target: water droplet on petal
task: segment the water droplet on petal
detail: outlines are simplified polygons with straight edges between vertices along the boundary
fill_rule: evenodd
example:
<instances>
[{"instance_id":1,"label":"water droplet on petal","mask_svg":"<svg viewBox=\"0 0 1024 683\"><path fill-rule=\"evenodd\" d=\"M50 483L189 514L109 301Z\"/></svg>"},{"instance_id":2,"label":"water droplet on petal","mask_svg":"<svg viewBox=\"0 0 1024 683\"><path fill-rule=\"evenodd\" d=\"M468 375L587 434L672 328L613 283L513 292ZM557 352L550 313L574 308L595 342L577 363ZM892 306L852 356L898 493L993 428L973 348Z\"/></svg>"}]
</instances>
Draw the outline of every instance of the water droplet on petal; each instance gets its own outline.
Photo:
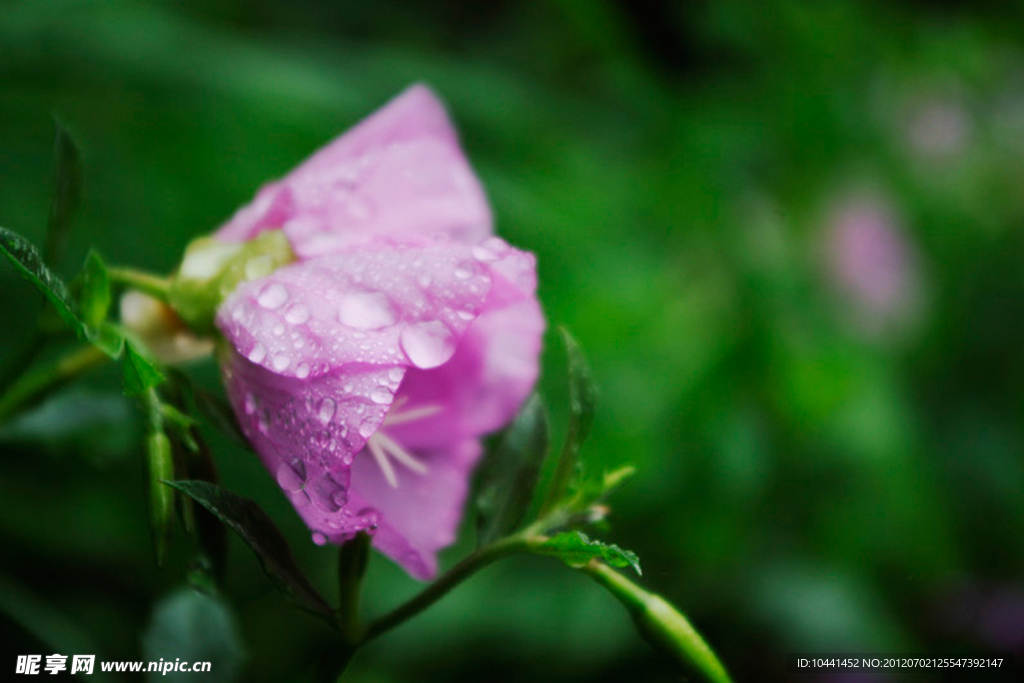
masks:
<instances>
[{"instance_id":1,"label":"water droplet on petal","mask_svg":"<svg viewBox=\"0 0 1024 683\"><path fill-rule=\"evenodd\" d=\"M510 246L500 238L496 237L491 237L484 240L472 249L472 254L477 260L487 262L499 260L510 251Z\"/></svg>"},{"instance_id":2,"label":"water droplet on petal","mask_svg":"<svg viewBox=\"0 0 1024 683\"><path fill-rule=\"evenodd\" d=\"M376 423L372 420L365 420L360 426L358 431L360 435L364 438L369 438L373 435L376 430Z\"/></svg>"},{"instance_id":3,"label":"water droplet on petal","mask_svg":"<svg viewBox=\"0 0 1024 683\"><path fill-rule=\"evenodd\" d=\"M336 480L330 472L323 474L308 490L315 505L326 512L338 512L347 501L347 493L343 485Z\"/></svg>"},{"instance_id":4,"label":"water droplet on petal","mask_svg":"<svg viewBox=\"0 0 1024 683\"><path fill-rule=\"evenodd\" d=\"M265 286L258 296L257 301L262 307L272 310L278 308L285 303L288 299L289 294L285 286L280 283L272 283Z\"/></svg>"},{"instance_id":5,"label":"water droplet on petal","mask_svg":"<svg viewBox=\"0 0 1024 683\"><path fill-rule=\"evenodd\" d=\"M440 321L429 321L409 325L403 328L400 334L399 342L403 351L411 362L418 368L427 369L438 367L448 361L455 352L455 339L451 331Z\"/></svg>"},{"instance_id":6,"label":"water droplet on petal","mask_svg":"<svg viewBox=\"0 0 1024 683\"><path fill-rule=\"evenodd\" d=\"M289 494L289 498L295 508L302 508L308 506L310 503L310 498L303 490Z\"/></svg>"},{"instance_id":7,"label":"water droplet on petal","mask_svg":"<svg viewBox=\"0 0 1024 683\"><path fill-rule=\"evenodd\" d=\"M308 321L311 316L310 309L303 304L297 304L288 309L285 315L285 319L289 324L299 325Z\"/></svg>"},{"instance_id":8,"label":"water droplet on petal","mask_svg":"<svg viewBox=\"0 0 1024 683\"><path fill-rule=\"evenodd\" d=\"M309 376L310 372L310 364L303 362L298 365L295 372L297 378L304 379Z\"/></svg>"},{"instance_id":9,"label":"water droplet on petal","mask_svg":"<svg viewBox=\"0 0 1024 683\"><path fill-rule=\"evenodd\" d=\"M396 317L395 312L389 299L384 294L376 292L353 292L345 295L342 299L339 306L339 320L345 325L359 329L379 329L394 324Z\"/></svg>"},{"instance_id":10,"label":"water droplet on petal","mask_svg":"<svg viewBox=\"0 0 1024 683\"><path fill-rule=\"evenodd\" d=\"M316 545L321 546L327 544L327 539L326 535L320 532L314 532L312 535L312 540Z\"/></svg>"},{"instance_id":11,"label":"water droplet on petal","mask_svg":"<svg viewBox=\"0 0 1024 683\"><path fill-rule=\"evenodd\" d=\"M305 464L297 458L288 463L282 463L278 468L276 474L276 479L281 488L287 492L292 493L298 492L305 486L306 474Z\"/></svg>"},{"instance_id":12,"label":"water droplet on petal","mask_svg":"<svg viewBox=\"0 0 1024 683\"><path fill-rule=\"evenodd\" d=\"M388 370L388 377L391 381L395 382L399 382L403 378L404 374L403 368L395 367Z\"/></svg>"},{"instance_id":13,"label":"water droplet on petal","mask_svg":"<svg viewBox=\"0 0 1024 683\"><path fill-rule=\"evenodd\" d=\"M251 415L255 412L258 406L257 400L255 396L252 392L247 392L245 396L244 403L244 409L247 415Z\"/></svg>"},{"instance_id":14,"label":"water droplet on petal","mask_svg":"<svg viewBox=\"0 0 1024 683\"><path fill-rule=\"evenodd\" d=\"M473 319L474 315L473 311L469 310L457 310L457 316L464 321L468 321Z\"/></svg>"},{"instance_id":15,"label":"water droplet on petal","mask_svg":"<svg viewBox=\"0 0 1024 683\"><path fill-rule=\"evenodd\" d=\"M272 328L272 333L276 336L280 336L284 334L285 330L285 326L279 323Z\"/></svg>"},{"instance_id":16,"label":"water droplet on petal","mask_svg":"<svg viewBox=\"0 0 1024 683\"><path fill-rule=\"evenodd\" d=\"M335 413L336 407L336 402L328 397L322 399L318 408L318 418L324 425L329 424Z\"/></svg>"},{"instance_id":17,"label":"water droplet on petal","mask_svg":"<svg viewBox=\"0 0 1024 683\"><path fill-rule=\"evenodd\" d=\"M290 365L290 360L285 354L275 354L272 359L272 366L274 370L280 372L286 369Z\"/></svg>"},{"instance_id":18,"label":"water droplet on petal","mask_svg":"<svg viewBox=\"0 0 1024 683\"><path fill-rule=\"evenodd\" d=\"M393 398L393 394L391 390L383 386L378 386L371 390L370 397L375 403L384 404L391 402Z\"/></svg>"},{"instance_id":19,"label":"water droplet on petal","mask_svg":"<svg viewBox=\"0 0 1024 683\"><path fill-rule=\"evenodd\" d=\"M471 278L475 271L474 265L468 261L459 264L454 271L456 277L463 280Z\"/></svg>"},{"instance_id":20,"label":"water droplet on petal","mask_svg":"<svg viewBox=\"0 0 1024 683\"><path fill-rule=\"evenodd\" d=\"M247 358L254 363L259 363L266 357L267 351L265 347L261 344L257 343L249 353Z\"/></svg>"}]
</instances>

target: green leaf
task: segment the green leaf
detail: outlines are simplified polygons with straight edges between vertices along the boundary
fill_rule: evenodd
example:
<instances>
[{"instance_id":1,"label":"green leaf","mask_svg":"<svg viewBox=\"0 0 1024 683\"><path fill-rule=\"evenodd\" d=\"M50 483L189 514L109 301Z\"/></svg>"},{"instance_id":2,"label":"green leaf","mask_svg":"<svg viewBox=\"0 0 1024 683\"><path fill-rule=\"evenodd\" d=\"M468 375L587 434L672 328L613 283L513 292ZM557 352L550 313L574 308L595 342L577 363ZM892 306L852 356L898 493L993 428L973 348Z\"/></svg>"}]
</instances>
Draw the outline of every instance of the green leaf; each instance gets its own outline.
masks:
<instances>
[{"instance_id":1,"label":"green leaf","mask_svg":"<svg viewBox=\"0 0 1024 683\"><path fill-rule=\"evenodd\" d=\"M165 379L164 375L155 363L141 354L132 342L125 341L125 356L123 365L125 390L128 395L139 395L160 385Z\"/></svg>"},{"instance_id":2,"label":"green leaf","mask_svg":"<svg viewBox=\"0 0 1024 683\"><path fill-rule=\"evenodd\" d=\"M568 431L564 451L570 453L574 465L578 457L579 450L588 436L594 421L596 398L596 390L590 369L582 350L566 328L560 328L566 348L568 360L570 411Z\"/></svg>"},{"instance_id":3,"label":"green leaf","mask_svg":"<svg viewBox=\"0 0 1024 683\"><path fill-rule=\"evenodd\" d=\"M600 559L615 567L624 567L631 566L638 575L642 574L639 559L636 554L631 551L623 549L616 545L590 539L586 534L578 531L562 532L549 539L533 551L537 553L556 556L571 567L581 567L594 559Z\"/></svg>"},{"instance_id":4,"label":"green leaf","mask_svg":"<svg viewBox=\"0 0 1024 683\"><path fill-rule=\"evenodd\" d=\"M548 494L541 512L542 516L562 503L568 489L577 473L580 449L589 434L594 418L596 398L596 391L588 364L579 346L565 327L559 328L567 350L568 364L570 409L566 440L553 475Z\"/></svg>"},{"instance_id":5,"label":"green leaf","mask_svg":"<svg viewBox=\"0 0 1024 683\"><path fill-rule=\"evenodd\" d=\"M174 477L174 460L170 440L163 431L152 431L147 438L147 451L151 533L158 566L163 566L167 548L173 527L174 515L174 493L161 483Z\"/></svg>"},{"instance_id":6,"label":"green leaf","mask_svg":"<svg viewBox=\"0 0 1024 683\"><path fill-rule=\"evenodd\" d=\"M82 320L91 328L96 328L106 319L112 300L110 281L106 266L96 251L90 250L86 258L82 278L82 288L80 296L80 308Z\"/></svg>"},{"instance_id":7,"label":"green leaf","mask_svg":"<svg viewBox=\"0 0 1024 683\"><path fill-rule=\"evenodd\" d=\"M72 218L79 205L81 197L81 179L80 154L77 147L66 128L59 120L54 119L56 131L54 154L54 189L52 197L46 239L43 251L46 263L54 264L60 259L70 231Z\"/></svg>"},{"instance_id":8,"label":"green leaf","mask_svg":"<svg viewBox=\"0 0 1024 683\"><path fill-rule=\"evenodd\" d=\"M209 678L229 683L240 679L244 654L243 644L236 621L227 604L217 596L182 587L159 602L155 607L151 621L142 638L142 652L146 660L154 662L161 660L170 667L178 660L190 662L210 662L213 675ZM194 681L202 677L190 672L154 671L147 674L148 681Z\"/></svg>"},{"instance_id":9,"label":"green leaf","mask_svg":"<svg viewBox=\"0 0 1024 683\"><path fill-rule=\"evenodd\" d=\"M235 415L228 402L223 398L197 387L193 391L196 408L211 424L233 440L239 445L249 448L250 444L239 426Z\"/></svg>"},{"instance_id":10,"label":"green leaf","mask_svg":"<svg viewBox=\"0 0 1024 683\"><path fill-rule=\"evenodd\" d=\"M493 450L489 454L481 469L479 494L476 501L478 513L478 544L488 543L515 529L525 514L532 500L540 471L548 450L548 423L545 408L539 396L534 394L525 404Z\"/></svg>"},{"instance_id":11,"label":"green leaf","mask_svg":"<svg viewBox=\"0 0 1024 683\"><path fill-rule=\"evenodd\" d=\"M298 567L284 537L270 518L254 501L241 497L211 483L202 481L169 481L165 483L185 493L216 516L226 525L238 534L256 555L265 573L275 584L301 607L314 614L333 620L333 613L330 607L311 585Z\"/></svg>"},{"instance_id":12,"label":"green leaf","mask_svg":"<svg viewBox=\"0 0 1024 683\"><path fill-rule=\"evenodd\" d=\"M81 337L84 332L82 324L76 314L65 283L47 268L35 246L18 234L0 226L0 250L22 276L36 286L52 304L65 323Z\"/></svg>"},{"instance_id":13,"label":"green leaf","mask_svg":"<svg viewBox=\"0 0 1024 683\"><path fill-rule=\"evenodd\" d=\"M98 327L87 329L87 335L91 344L100 350L112 359L116 360L120 358L124 350L126 344L123 332L120 327L109 322L104 321Z\"/></svg>"}]
</instances>

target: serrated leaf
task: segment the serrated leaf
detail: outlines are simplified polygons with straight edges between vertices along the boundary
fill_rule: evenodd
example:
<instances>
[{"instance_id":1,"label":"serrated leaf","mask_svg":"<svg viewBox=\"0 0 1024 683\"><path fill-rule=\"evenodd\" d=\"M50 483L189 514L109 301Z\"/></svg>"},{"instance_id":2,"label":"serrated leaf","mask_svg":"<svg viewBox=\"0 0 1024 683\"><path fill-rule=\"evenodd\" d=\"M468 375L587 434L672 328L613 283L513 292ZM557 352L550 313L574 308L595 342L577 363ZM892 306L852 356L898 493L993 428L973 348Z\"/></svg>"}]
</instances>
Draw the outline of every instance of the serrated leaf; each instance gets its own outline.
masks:
<instances>
[{"instance_id":1,"label":"serrated leaf","mask_svg":"<svg viewBox=\"0 0 1024 683\"><path fill-rule=\"evenodd\" d=\"M548 424L546 412L540 397L535 394L528 400L485 461L481 469L479 494L476 502L478 513L478 544L488 543L515 529L525 514L532 500L540 471L548 450Z\"/></svg>"},{"instance_id":2,"label":"serrated leaf","mask_svg":"<svg viewBox=\"0 0 1024 683\"><path fill-rule=\"evenodd\" d=\"M73 329L77 335L82 336L83 326L77 315L64 282L47 268L35 246L20 235L0 226L0 250L22 276L36 286L51 303L65 323Z\"/></svg>"},{"instance_id":3,"label":"serrated leaf","mask_svg":"<svg viewBox=\"0 0 1024 683\"><path fill-rule=\"evenodd\" d=\"M56 131L54 153L54 184L46 238L43 251L46 263L55 264L61 256L69 234L73 216L78 207L81 197L81 180L80 153L70 134L60 121L55 118L54 122Z\"/></svg>"},{"instance_id":4,"label":"serrated leaf","mask_svg":"<svg viewBox=\"0 0 1024 683\"><path fill-rule=\"evenodd\" d=\"M82 276L82 288L80 296L80 309L82 320L91 328L98 327L106 318L110 308L112 297L109 277L106 266L96 251L90 250L86 258Z\"/></svg>"},{"instance_id":5,"label":"serrated leaf","mask_svg":"<svg viewBox=\"0 0 1024 683\"><path fill-rule=\"evenodd\" d=\"M129 395L139 395L158 386L164 381L165 377L154 361L150 360L140 353L133 343L125 340L125 355L123 364L125 392Z\"/></svg>"},{"instance_id":6,"label":"serrated leaf","mask_svg":"<svg viewBox=\"0 0 1024 683\"><path fill-rule=\"evenodd\" d=\"M638 575L642 575L639 558L634 552L624 549L614 544L609 544L596 540L591 539L584 533L577 531L558 533L533 551L539 554L545 554L557 557L572 567L580 567L595 559L600 559L615 567L624 567L631 566Z\"/></svg>"},{"instance_id":7,"label":"serrated leaf","mask_svg":"<svg viewBox=\"0 0 1024 683\"><path fill-rule=\"evenodd\" d=\"M298 567L284 537L270 518L254 501L239 496L211 483L202 481L169 481L165 483L186 494L212 513L227 526L237 533L256 555L263 570L276 586L288 595L301 607L314 614L333 619L333 613L330 607L311 585Z\"/></svg>"}]
</instances>

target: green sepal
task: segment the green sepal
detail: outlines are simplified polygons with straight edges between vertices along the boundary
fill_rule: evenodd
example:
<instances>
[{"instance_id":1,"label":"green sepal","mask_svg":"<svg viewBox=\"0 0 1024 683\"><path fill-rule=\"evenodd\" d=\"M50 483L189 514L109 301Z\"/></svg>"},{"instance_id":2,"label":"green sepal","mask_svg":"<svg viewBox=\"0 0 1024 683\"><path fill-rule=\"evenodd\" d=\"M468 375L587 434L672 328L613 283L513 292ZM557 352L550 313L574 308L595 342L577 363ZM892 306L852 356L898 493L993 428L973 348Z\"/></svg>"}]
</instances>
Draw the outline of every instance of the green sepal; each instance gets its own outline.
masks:
<instances>
[{"instance_id":1,"label":"green sepal","mask_svg":"<svg viewBox=\"0 0 1024 683\"><path fill-rule=\"evenodd\" d=\"M123 364L125 393L131 396L140 395L151 389L158 387L165 380L165 376L156 363L141 352L134 342L125 341L125 356Z\"/></svg>"},{"instance_id":2,"label":"green sepal","mask_svg":"<svg viewBox=\"0 0 1024 683\"><path fill-rule=\"evenodd\" d=\"M222 301L242 282L268 276L277 269L294 261L295 256L287 239L281 230L263 231L249 242L229 243L207 236L193 240L186 249L181 266L172 279L168 300L180 317L198 334L212 333L215 314Z\"/></svg>"},{"instance_id":3,"label":"green sepal","mask_svg":"<svg viewBox=\"0 0 1024 683\"><path fill-rule=\"evenodd\" d=\"M86 258L81 277L81 290L79 298L79 309L82 320L90 328L98 327L107 317L112 301L112 296L109 276L104 262L95 250L90 250Z\"/></svg>"}]
</instances>

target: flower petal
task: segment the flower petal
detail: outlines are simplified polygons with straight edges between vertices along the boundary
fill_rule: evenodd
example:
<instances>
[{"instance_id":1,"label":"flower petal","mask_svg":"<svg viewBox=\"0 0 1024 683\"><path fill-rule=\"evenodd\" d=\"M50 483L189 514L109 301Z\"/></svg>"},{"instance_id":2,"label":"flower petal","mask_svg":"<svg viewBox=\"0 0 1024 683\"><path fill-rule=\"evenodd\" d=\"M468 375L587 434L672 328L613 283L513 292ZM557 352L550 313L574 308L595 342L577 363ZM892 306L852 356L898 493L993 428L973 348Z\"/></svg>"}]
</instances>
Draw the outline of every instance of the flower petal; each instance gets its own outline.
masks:
<instances>
[{"instance_id":1,"label":"flower petal","mask_svg":"<svg viewBox=\"0 0 1024 683\"><path fill-rule=\"evenodd\" d=\"M333 141L281 180L263 187L251 204L238 211L215 235L226 241L245 241L266 229L283 228L299 258L311 258L336 252L347 246L382 236L398 237L443 235L465 243L474 243L491 233L491 215L484 192L458 145L457 137L442 104L428 88L416 84L344 135Z\"/></svg>"},{"instance_id":2,"label":"flower petal","mask_svg":"<svg viewBox=\"0 0 1024 683\"><path fill-rule=\"evenodd\" d=\"M410 368L398 392L405 401L402 410L413 411L419 406L443 406L442 410L429 417L389 427L389 433L411 448L438 447L469 437L478 437L502 427L510 421L536 383L539 372L539 357L545 320L536 296L535 258L531 255L511 249L506 246L504 255L498 260L487 264L491 273L492 285L481 313L468 328L450 362L435 369Z\"/></svg>"},{"instance_id":3,"label":"flower petal","mask_svg":"<svg viewBox=\"0 0 1024 683\"><path fill-rule=\"evenodd\" d=\"M348 503L349 469L355 454L362 449L368 436L377 430L389 406L377 404L372 398L373 392L393 381L387 368L353 366L308 381L274 373L229 349L221 357L222 373L227 392L243 432L307 525L323 534L349 534L372 527L377 522L374 515Z\"/></svg>"},{"instance_id":4,"label":"flower petal","mask_svg":"<svg viewBox=\"0 0 1024 683\"><path fill-rule=\"evenodd\" d=\"M491 282L489 269L472 259L470 247L448 241L425 246L374 244L279 269L270 276L241 284L218 310L217 324L231 348L222 363L225 382L239 422L267 468L273 473L309 526L328 539L372 526L369 510L343 503L349 493L348 468L371 435L378 430L408 367L434 367L449 361L467 328L483 308ZM339 504L311 506L326 499Z\"/></svg>"},{"instance_id":5,"label":"flower petal","mask_svg":"<svg viewBox=\"0 0 1024 683\"><path fill-rule=\"evenodd\" d=\"M352 498L354 505L383 511L372 544L404 568L414 577L424 580L432 578L437 572L437 552L454 541L469 487L469 476L482 451L478 439L466 439L442 450L419 450L416 455L429 467L426 475L401 470L399 485L392 488L371 458L358 457L352 467Z\"/></svg>"}]
</instances>

